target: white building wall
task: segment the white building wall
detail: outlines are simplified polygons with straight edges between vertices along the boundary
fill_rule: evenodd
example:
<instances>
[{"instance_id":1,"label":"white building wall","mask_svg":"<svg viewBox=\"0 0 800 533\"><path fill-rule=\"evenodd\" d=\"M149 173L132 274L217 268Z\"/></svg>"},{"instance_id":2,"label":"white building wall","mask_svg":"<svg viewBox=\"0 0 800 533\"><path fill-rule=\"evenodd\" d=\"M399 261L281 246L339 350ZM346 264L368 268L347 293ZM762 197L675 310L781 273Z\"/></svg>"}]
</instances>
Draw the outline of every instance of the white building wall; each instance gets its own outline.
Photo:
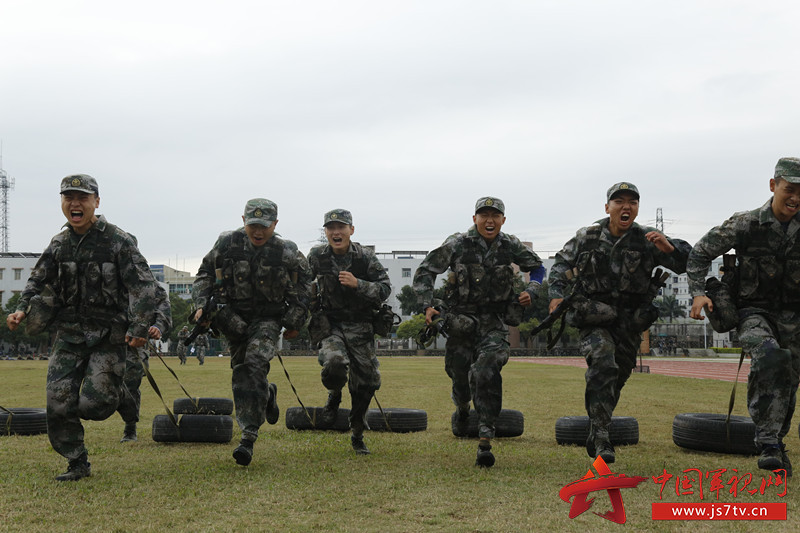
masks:
<instances>
[{"instance_id":1,"label":"white building wall","mask_svg":"<svg viewBox=\"0 0 800 533\"><path fill-rule=\"evenodd\" d=\"M10 252L0 253L0 306L5 306L8 301L14 294L18 294L25 288L27 281L41 254L42 253Z\"/></svg>"}]
</instances>

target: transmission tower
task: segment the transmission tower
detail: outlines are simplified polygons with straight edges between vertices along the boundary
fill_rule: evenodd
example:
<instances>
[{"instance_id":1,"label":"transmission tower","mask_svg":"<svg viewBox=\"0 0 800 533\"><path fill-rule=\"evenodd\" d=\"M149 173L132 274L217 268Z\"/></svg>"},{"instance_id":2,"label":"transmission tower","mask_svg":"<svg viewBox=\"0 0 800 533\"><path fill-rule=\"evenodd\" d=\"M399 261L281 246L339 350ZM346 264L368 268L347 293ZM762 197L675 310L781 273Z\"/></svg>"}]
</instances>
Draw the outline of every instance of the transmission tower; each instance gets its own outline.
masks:
<instances>
[{"instance_id":1,"label":"transmission tower","mask_svg":"<svg viewBox=\"0 0 800 533\"><path fill-rule=\"evenodd\" d=\"M657 231L661 232L662 234L664 231L664 223L663 219L662 208L657 208L657 209L655 226Z\"/></svg>"},{"instance_id":2,"label":"transmission tower","mask_svg":"<svg viewBox=\"0 0 800 533\"><path fill-rule=\"evenodd\" d=\"M8 252L9 245L8 224L8 192L14 188L14 178L8 176L2 167L2 145L0 142L0 209L2 210L0 214L0 252Z\"/></svg>"}]
</instances>

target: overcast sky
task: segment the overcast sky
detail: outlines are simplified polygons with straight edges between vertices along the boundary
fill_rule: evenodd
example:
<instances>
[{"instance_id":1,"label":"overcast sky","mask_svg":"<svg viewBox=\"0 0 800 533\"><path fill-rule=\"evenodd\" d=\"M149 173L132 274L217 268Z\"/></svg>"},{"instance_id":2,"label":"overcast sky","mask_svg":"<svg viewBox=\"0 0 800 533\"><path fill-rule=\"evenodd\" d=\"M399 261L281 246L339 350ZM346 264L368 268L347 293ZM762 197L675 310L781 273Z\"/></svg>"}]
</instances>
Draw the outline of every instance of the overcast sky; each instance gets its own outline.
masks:
<instances>
[{"instance_id":1,"label":"overcast sky","mask_svg":"<svg viewBox=\"0 0 800 533\"><path fill-rule=\"evenodd\" d=\"M89 173L99 180L102 215L134 235L148 261L194 271L221 231L238 227L246 200L264 196L279 204L278 232L306 252L318 240L324 211L341 206L354 212L355 239L380 251L432 249L451 233L469 228L476 198L490 194L506 201L506 231L529 241L542 257L552 255L580 228L604 216L605 190L616 181L631 180L642 192L638 222L653 224L660 206L667 234L693 242L734 212L758 207L770 197L769 181L779 156L800 156L800 76L797 32L800 4L796 1L675 0L527 1L140 1L0 1L0 137L3 143L3 168L16 183L9 195L9 251L40 252L65 221L59 207L59 179L71 173Z\"/></svg>"}]
</instances>

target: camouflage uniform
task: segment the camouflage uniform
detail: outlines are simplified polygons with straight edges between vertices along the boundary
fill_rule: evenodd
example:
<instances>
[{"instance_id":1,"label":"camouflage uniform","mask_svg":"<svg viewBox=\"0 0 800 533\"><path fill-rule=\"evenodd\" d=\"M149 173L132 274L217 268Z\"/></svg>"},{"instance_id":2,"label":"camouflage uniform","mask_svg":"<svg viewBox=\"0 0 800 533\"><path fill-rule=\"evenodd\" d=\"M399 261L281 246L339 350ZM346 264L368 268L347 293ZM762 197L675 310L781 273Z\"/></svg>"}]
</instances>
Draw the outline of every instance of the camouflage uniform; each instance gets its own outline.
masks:
<instances>
[{"instance_id":1,"label":"camouflage uniform","mask_svg":"<svg viewBox=\"0 0 800 533\"><path fill-rule=\"evenodd\" d=\"M186 363L186 355L187 347L184 343L184 340L191 334L186 326L179 331L178 336L178 341L176 351L178 357L181 365Z\"/></svg>"},{"instance_id":2,"label":"camouflage uniform","mask_svg":"<svg viewBox=\"0 0 800 533\"><path fill-rule=\"evenodd\" d=\"M585 400L587 413L591 420L590 443L599 438L610 443L608 433L613 412L619 400L621 391L635 366L642 333L657 318L648 295L653 268L663 266L677 273L683 273L691 247L687 242L677 239L668 239L675 250L667 255L645 238L645 234L656 229L634 223L619 237L613 236L608 227L610 218L605 218L590 226L582 228L557 254L549 276L549 296L553 299L564 299L568 283L566 272L578 267L586 296L579 311L570 311L567 316L572 325L580 329L581 351L587 362ZM649 319L640 316L649 314Z\"/></svg>"},{"instance_id":3,"label":"camouflage uniform","mask_svg":"<svg viewBox=\"0 0 800 533\"><path fill-rule=\"evenodd\" d=\"M687 269L692 297L704 295L705 279L712 260L734 248L737 260L736 273L737 285L734 289L739 316L738 335L745 356L750 356L752 361L748 382L748 408L756 427L755 442L759 449L782 446L782 440L790 429L795 406L800 373L800 220L797 215L784 225L774 216L771 199L757 210L736 213L721 225L710 230L695 246L689 258ZM800 184L800 160L781 159L776 170L776 177L782 177L792 184ZM782 165L793 171L782 176Z\"/></svg>"},{"instance_id":4,"label":"camouflage uniform","mask_svg":"<svg viewBox=\"0 0 800 533\"><path fill-rule=\"evenodd\" d=\"M311 273L306 259L293 242L274 235L262 246L254 247L243 228L221 234L210 252L204 257L193 286L193 299L196 306L202 309L213 292L216 278L214 269L221 269L226 306L217 316L214 324L228 339L230 346L232 374L232 386L237 420L242 431L242 439L253 443L257 438L259 429L266 419L267 403L271 400L267 378L281 328L298 331L305 324L310 300ZM278 208L269 201L276 217Z\"/></svg>"},{"instance_id":5,"label":"camouflage uniform","mask_svg":"<svg viewBox=\"0 0 800 533\"><path fill-rule=\"evenodd\" d=\"M321 372L322 383L332 394L340 396L340 391L347 382L352 402L349 421L354 436L361 436L365 425L364 418L375 391L380 388L381 379L375 352L372 320L373 310L378 308L388 297L391 291L389 276L373 252L352 241L345 255L335 255L328 244L313 247L309 254L309 264L318 286L321 311L325 315L330 325L330 331L321 342L318 359L323 368ZM358 287L354 289L342 286L338 277L339 271L350 271L358 280Z\"/></svg>"},{"instance_id":6,"label":"camouflage uniform","mask_svg":"<svg viewBox=\"0 0 800 533\"><path fill-rule=\"evenodd\" d=\"M139 420L139 415L141 395L140 386L145 373L143 365L149 367L149 355L150 345L148 340L148 344L140 348L127 348L126 363L123 381L123 389L117 410L127 426L134 426ZM160 330L163 338L167 337L172 326L172 321L170 303L166 291L156 282L156 293L158 301L156 309L154 326Z\"/></svg>"},{"instance_id":7,"label":"camouflage uniform","mask_svg":"<svg viewBox=\"0 0 800 533\"><path fill-rule=\"evenodd\" d=\"M30 300L48 285L56 292L59 309L56 319L57 335L50 358L47 377L47 415L48 435L53 448L67 459L76 460L86 456L81 419L104 420L113 414L119 403L126 358L125 336L146 338L149 325L153 323L156 302L155 281L146 261L137 248L133 237L100 217L86 234L80 236L69 227L54 237L38 261L19 300L17 311L27 311Z\"/></svg>"},{"instance_id":8,"label":"camouflage uniform","mask_svg":"<svg viewBox=\"0 0 800 533\"><path fill-rule=\"evenodd\" d=\"M413 287L424 309L443 303L446 311L445 327L449 336L446 342L445 369L452 382L452 398L460 413L468 412L471 400L479 417L479 438L493 438L495 431L495 420L502 408L502 386L501 369L507 363L510 353L506 322L509 303L518 299L513 290L514 271L510 263L516 263L522 272L543 272L542 262L536 254L516 237L500 232L489 246L474 226L466 232L453 234L439 247L427 254L414 274ZM445 302L434 302L433 293L436 276L450 268ZM533 299L539 286L538 281L531 281L526 289Z\"/></svg>"},{"instance_id":9,"label":"camouflage uniform","mask_svg":"<svg viewBox=\"0 0 800 533\"><path fill-rule=\"evenodd\" d=\"M209 344L208 337L204 334L199 334L196 338L193 344L195 349L195 355L198 360L200 365L204 365L204 360Z\"/></svg>"}]
</instances>

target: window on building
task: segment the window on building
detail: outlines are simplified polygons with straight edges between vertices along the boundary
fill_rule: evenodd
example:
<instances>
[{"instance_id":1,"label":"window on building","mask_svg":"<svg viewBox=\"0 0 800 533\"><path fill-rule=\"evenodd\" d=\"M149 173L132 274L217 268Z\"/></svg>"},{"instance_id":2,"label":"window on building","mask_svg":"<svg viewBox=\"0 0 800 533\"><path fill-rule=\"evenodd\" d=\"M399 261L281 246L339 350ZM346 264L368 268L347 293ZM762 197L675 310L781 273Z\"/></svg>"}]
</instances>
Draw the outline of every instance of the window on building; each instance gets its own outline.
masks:
<instances>
[{"instance_id":1,"label":"window on building","mask_svg":"<svg viewBox=\"0 0 800 533\"><path fill-rule=\"evenodd\" d=\"M402 268L402 277L405 278L410 278L411 276L411 269L409 268Z\"/></svg>"},{"instance_id":2,"label":"window on building","mask_svg":"<svg viewBox=\"0 0 800 533\"><path fill-rule=\"evenodd\" d=\"M4 279L3 278L3 274L5 269L4 268L0 268L0 280Z\"/></svg>"},{"instance_id":3,"label":"window on building","mask_svg":"<svg viewBox=\"0 0 800 533\"><path fill-rule=\"evenodd\" d=\"M21 280L22 268L14 268L14 280Z\"/></svg>"}]
</instances>

